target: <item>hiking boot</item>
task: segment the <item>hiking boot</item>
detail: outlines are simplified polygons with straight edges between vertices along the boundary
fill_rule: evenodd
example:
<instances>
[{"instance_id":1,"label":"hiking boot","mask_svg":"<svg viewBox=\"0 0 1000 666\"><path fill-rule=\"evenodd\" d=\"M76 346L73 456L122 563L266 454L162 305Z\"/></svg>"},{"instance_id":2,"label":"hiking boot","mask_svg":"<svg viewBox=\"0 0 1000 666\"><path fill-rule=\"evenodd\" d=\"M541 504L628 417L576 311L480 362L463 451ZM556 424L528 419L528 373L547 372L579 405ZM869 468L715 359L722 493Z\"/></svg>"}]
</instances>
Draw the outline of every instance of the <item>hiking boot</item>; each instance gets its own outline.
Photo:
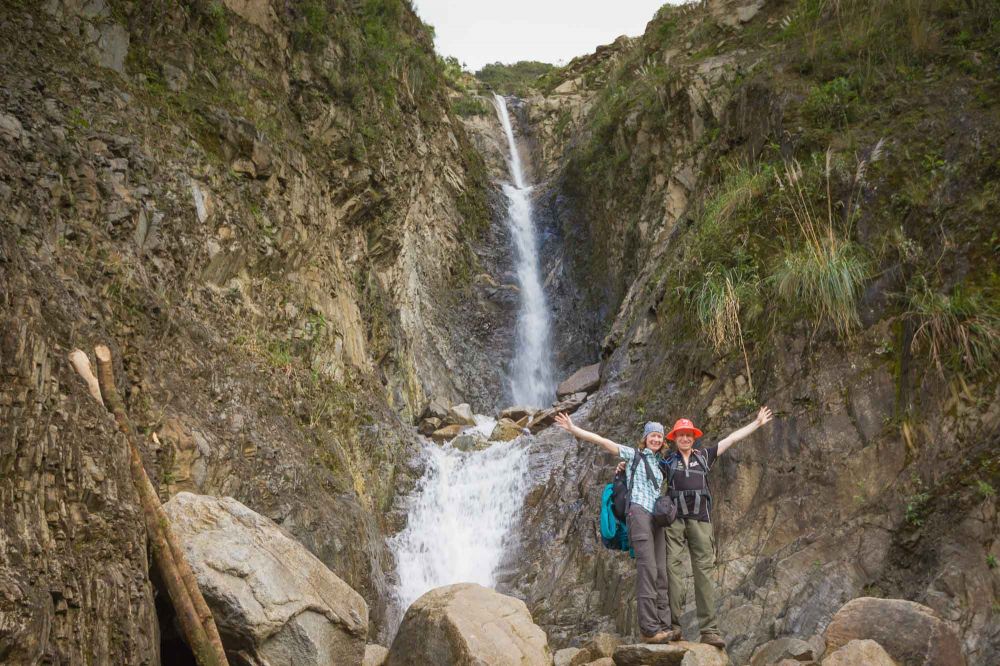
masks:
<instances>
[{"instance_id":1,"label":"hiking boot","mask_svg":"<svg viewBox=\"0 0 1000 666\"><path fill-rule=\"evenodd\" d=\"M641 635L643 643L654 644L661 644L669 642L671 639L672 632L663 630L662 630L651 636L648 636L643 634Z\"/></svg>"},{"instance_id":2,"label":"hiking boot","mask_svg":"<svg viewBox=\"0 0 1000 666\"><path fill-rule=\"evenodd\" d=\"M721 649L726 649L726 642L720 634L712 632L714 633L703 633L700 637L700 642Z\"/></svg>"},{"instance_id":3,"label":"hiking boot","mask_svg":"<svg viewBox=\"0 0 1000 666\"><path fill-rule=\"evenodd\" d=\"M668 642L674 642L683 640L683 633L681 627L672 627L669 631L670 639L669 637Z\"/></svg>"}]
</instances>

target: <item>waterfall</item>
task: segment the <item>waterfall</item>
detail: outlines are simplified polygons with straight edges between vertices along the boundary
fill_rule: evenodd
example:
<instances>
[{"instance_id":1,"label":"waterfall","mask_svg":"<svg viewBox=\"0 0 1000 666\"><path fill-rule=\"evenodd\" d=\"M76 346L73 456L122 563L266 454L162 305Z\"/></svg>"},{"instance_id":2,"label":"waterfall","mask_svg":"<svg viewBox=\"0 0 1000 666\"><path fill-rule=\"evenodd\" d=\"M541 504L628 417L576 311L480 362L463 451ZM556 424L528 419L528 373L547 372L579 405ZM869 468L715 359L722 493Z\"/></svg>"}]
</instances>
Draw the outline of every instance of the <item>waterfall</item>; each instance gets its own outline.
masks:
<instances>
[{"instance_id":1,"label":"waterfall","mask_svg":"<svg viewBox=\"0 0 1000 666\"><path fill-rule=\"evenodd\" d=\"M494 576L511 537L510 530L520 511L526 486L527 453L524 437L508 442L496 442L485 450L464 452L448 444L441 446L428 442L423 452L427 462L425 472L415 492L408 500L408 521L405 529L388 542L395 556L399 580L395 602L398 615L389 622L397 626L405 609L422 594L436 587L458 582L475 582L487 587L495 586Z\"/></svg>"},{"instance_id":2,"label":"waterfall","mask_svg":"<svg viewBox=\"0 0 1000 666\"><path fill-rule=\"evenodd\" d=\"M510 530L519 518L527 485L527 449L531 438L519 437L509 442L496 442L483 450L463 451L448 443L441 446L428 441L422 449L426 469L413 494L406 499L407 526L388 542L397 564L398 583L388 624L390 636L394 634L406 609L419 597L433 588L457 582L472 582L494 588L498 566L518 535ZM507 222L513 238L521 300L510 377L510 393L515 404L547 406L555 393L550 355L550 323L541 281L537 239L532 216L531 187L526 184L504 97L495 96L495 103L510 149L509 167L513 184L503 183L503 190L509 201ZM483 440L489 437L496 423L493 419L478 416L476 425L463 432Z\"/></svg>"},{"instance_id":3,"label":"waterfall","mask_svg":"<svg viewBox=\"0 0 1000 666\"><path fill-rule=\"evenodd\" d=\"M553 398L554 388L550 349L550 324L548 310L542 284L537 240L533 217L531 196L532 188L526 184L505 98L494 94L494 102L507 139L510 155L508 162L513 184L504 183L502 189L508 200L507 222L514 240L517 274L520 290L520 307L517 323L517 338L515 343L510 375L511 396L514 403L540 407L547 406Z\"/></svg>"}]
</instances>

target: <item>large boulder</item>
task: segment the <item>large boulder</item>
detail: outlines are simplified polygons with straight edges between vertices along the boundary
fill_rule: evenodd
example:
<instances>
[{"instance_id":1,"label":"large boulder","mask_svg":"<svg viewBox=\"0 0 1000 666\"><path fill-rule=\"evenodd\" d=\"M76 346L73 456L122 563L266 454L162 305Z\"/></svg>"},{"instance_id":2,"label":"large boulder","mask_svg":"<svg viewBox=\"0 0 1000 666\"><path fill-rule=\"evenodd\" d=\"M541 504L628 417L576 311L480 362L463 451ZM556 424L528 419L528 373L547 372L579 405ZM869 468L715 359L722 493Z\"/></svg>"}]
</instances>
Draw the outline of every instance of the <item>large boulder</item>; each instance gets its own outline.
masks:
<instances>
[{"instance_id":1,"label":"large boulder","mask_svg":"<svg viewBox=\"0 0 1000 666\"><path fill-rule=\"evenodd\" d=\"M466 426L475 426L476 422L470 405L466 403L452 406L448 411L445 423Z\"/></svg>"},{"instance_id":2,"label":"large boulder","mask_svg":"<svg viewBox=\"0 0 1000 666\"><path fill-rule=\"evenodd\" d=\"M523 434L523 428L517 425L517 423L508 418L501 418L497 423L490 436L490 441L510 441L517 438Z\"/></svg>"},{"instance_id":3,"label":"large boulder","mask_svg":"<svg viewBox=\"0 0 1000 666\"><path fill-rule=\"evenodd\" d=\"M869 639L861 640L856 639L849 642L823 659L822 666L899 666L879 643Z\"/></svg>"},{"instance_id":4,"label":"large boulder","mask_svg":"<svg viewBox=\"0 0 1000 666\"><path fill-rule=\"evenodd\" d=\"M871 639L880 644L894 660L907 665L964 666L966 662L962 652L960 639L952 626L937 616L932 609L908 600L863 597L851 600L834 615L824 633L828 655L856 639Z\"/></svg>"},{"instance_id":5,"label":"large boulder","mask_svg":"<svg viewBox=\"0 0 1000 666\"><path fill-rule=\"evenodd\" d=\"M781 637L764 644L755 651L750 661L750 666L768 666L784 660L793 660L797 662L813 662L817 657L813 645L803 640L791 637Z\"/></svg>"},{"instance_id":6,"label":"large boulder","mask_svg":"<svg viewBox=\"0 0 1000 666\"><path fill-rule=\"evenodd\" d=\"M615 666L729 666L730 661L725 651L705 644L680 641L667 644L639 644L621 645L614 650L613 658Z\"/></svg>"},{"instance_id":7,"label":"large boulder","mask_svg":"<svg viewBox=\"0 0 1000 666\"><path fill-rule=\"evenodd\" d=\"M383 666L388 654L388 648L377 644L370 644L366 646L362 666Z\"/></svg>"},{"instance_id":8,"label":"large boulder","mask_svg":"<svg viewBox=\"0 0 1000 666\"><path fill-rule=\"evenodd\" d=\"M502 419L506 418L516 422L527 416L528 418L537 411L537 408L520 405L508 407L501 411L500 417Z\"/></svg>"},{"instance_id":9,"label":"large boulder","mask_svg":"<svg viewBox=\"0 0 1000 666\"><path fill-rule=\"evenodd\" d=\"M582 367L574 373L557 387L557 397L561 399L569 395L582 392L587 393L591 393L600 386L600 363Z\"/></svg>"},{"instance_id":10,"label":"large boulder","mask_svg":"<svg viewBox=\"0 0 1000 666\"><path fill-rule=\"evenodd\" d=\"M452 666L477 666L484 663L493 666L550 666L552 659L544 632L535 624L524 602L473 583L460 583L434 589L417 599L406 612L389 653L385 666L423 666L429 664L448 664Z\"/></svg>"},{"instance_id":11,"label":"large boulder","mask_svg":"<svg viewBox=\"0 0 1000 666\"><path fill-rule=\"evenodd\" d=\"M573 656L569 662L568 666L582 666L585 664L590 664L600 659L612 657L615 650L623 641L612 635L607 633L598 633L580 649L578 653Z\"/></svg>"},{"instance_id":12,"label":"large boulder","mask_svg":"<svg viewBox=\"0 0 1000 666\"><path fill-rule=\"evenodd\" d=\"M182 544L203 594L215 617L227 652L242 652L257 663L297 665L359 664L364 659L369 610L364 599L300 544L285 534L276 524L233 499L205 496L182 492L163 505L174 531Z\"/></svg>"},{"instance_id":13,"label":"large boulder","mask_svg":"<svg viewBox=\"0 0 1000 666\"><path fill-rule=\"evenodd\" d=\"M459 425L448 425L434 431L431 435L432 439L437 442L444 442L452 440L460 434L467 426Z\"/></svg>"}]
</instances>

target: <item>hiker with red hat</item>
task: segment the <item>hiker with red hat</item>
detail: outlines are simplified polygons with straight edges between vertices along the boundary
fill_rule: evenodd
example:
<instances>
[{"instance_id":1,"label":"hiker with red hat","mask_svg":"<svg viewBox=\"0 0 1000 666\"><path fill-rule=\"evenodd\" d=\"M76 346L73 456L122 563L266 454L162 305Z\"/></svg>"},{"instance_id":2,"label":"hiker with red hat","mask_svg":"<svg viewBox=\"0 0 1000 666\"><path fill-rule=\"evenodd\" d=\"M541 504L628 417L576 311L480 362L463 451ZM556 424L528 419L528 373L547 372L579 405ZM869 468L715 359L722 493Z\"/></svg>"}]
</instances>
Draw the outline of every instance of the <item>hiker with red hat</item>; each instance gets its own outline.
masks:
<instances>
[{"instance_id":1,"label":"hiker with red hat","mask_svg":"<svg viewBox=\"0 0 1000 666\"><path fill-rule=\"evenodd\" d=\"M674 442L676 449L662 460L661 464L668 482L668 493L678 505L678 517L666 530L669 600L674 634L679 635L681 631L679 623L684 599L682 562L685 549L689 551L694 580L696 606L701 642L721 648L727 646L717 624L715 587L712 575L715 564L714 537L711 520L712 498L708 483L708 474L716 459L730 447L772 420L772 411L764 405L751 423L733 432L713 446L705 448L694 448L695 440L704 434L687 418L678 419L665 438Z\"/></svg>"}]
</instances>

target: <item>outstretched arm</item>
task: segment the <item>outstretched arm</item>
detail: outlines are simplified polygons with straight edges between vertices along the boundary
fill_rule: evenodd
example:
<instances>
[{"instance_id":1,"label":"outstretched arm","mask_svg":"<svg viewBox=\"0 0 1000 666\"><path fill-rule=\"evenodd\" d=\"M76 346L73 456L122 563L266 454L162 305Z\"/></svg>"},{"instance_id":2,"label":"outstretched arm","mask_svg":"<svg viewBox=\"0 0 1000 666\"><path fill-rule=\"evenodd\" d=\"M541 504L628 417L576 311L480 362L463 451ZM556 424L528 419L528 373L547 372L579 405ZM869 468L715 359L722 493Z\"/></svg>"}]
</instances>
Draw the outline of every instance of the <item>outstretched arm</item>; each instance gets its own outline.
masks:
<instances>
[{"instance_id":1,"label":"outstretched arm","mask_svg":"<svg viewBox=\"0 0 1000 666\"><path fill-rule=\"evenodd\" d=\"M619 455L620 446L617 443L574 425L570 417L564 413L556 414L555 421L556 425L565 430L577 438L586 441L599 445L608 452L614 455Z\"/></svg>"},{"instance_id":2,"label":"outstretched arm","mask_svg":"<svg viewBox=\"0 0 1000 666\"><path fill-rule=\"evenodd\" d=\"M757 416L754 421L743 427L733 432L718 443L718 455L722 455L729 447L748 436L760 427L772 420L772 411L764 405L759 411Z\"/></svg>"}]
</instances>

